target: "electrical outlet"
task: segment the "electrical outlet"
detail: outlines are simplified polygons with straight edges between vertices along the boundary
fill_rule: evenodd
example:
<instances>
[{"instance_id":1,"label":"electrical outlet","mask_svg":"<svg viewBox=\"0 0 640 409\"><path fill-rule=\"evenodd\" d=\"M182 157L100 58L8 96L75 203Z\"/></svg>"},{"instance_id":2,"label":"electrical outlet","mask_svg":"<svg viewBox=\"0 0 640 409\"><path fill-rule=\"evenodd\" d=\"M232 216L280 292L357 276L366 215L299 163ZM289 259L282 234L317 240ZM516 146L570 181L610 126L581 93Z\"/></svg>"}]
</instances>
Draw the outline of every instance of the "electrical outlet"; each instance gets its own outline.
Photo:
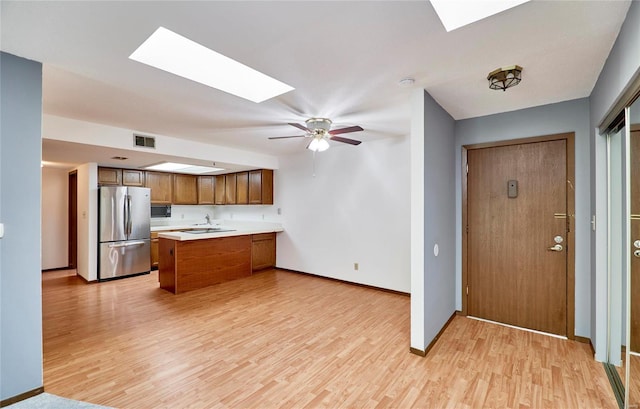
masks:
<instances>
[{"instance_id":1,"label":"electrical outlet","mask_svg":"<svg viewBox=\"0 0 640 409\"><path fill-rule=\"evenodd\" d=\"M359 263L355 262L357 263L354 263L354 270L357 271L359 270Z\"/></svg>"}]
</instances>

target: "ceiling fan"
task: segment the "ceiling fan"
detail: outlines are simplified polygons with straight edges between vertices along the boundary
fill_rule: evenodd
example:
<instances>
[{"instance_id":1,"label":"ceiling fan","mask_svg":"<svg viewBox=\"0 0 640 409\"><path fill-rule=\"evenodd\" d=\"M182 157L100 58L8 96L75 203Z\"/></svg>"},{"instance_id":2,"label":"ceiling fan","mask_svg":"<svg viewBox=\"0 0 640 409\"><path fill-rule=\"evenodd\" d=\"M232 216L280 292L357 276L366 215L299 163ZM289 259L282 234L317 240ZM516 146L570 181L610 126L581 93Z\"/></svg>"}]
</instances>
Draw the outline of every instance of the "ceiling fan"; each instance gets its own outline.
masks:
<instances>
[{"instance_id":1,"label":"ceiling fan","mask_svg":"<svg viewBox=\"0 0 640 409\"><path fill-rule=\"evenodd\" d=\"M354 126L332 130L331 129L332 120L325 118L311 118L305 121L306 127L300 124L292 123L288 124L306 132L305 135L288 136L278 137L271 137L267 139L281 139L305 137L313 138L307 147L307 149L320 152L329 148L328 140L336 141L353 145L358 145L362 142L360 141L335 135L360 131L363 131L363 128L359 126Z\"/></svg>"}]
</instances>

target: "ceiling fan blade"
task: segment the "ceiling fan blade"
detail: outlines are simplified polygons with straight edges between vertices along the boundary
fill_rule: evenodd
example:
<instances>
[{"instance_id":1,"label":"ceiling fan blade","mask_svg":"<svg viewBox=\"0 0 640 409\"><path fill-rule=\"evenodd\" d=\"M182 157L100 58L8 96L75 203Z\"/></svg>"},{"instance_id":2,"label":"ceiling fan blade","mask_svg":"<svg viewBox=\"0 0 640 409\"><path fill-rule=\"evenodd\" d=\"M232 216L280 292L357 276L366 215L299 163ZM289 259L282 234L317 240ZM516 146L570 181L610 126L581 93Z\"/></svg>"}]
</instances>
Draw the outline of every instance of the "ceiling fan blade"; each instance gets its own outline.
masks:
<instances>
[{"instance_id":1,"label":"ceiling fan blade","mask_svg":"<svg viewBox=\"0 0 640 409\"><path fill-rule=\"evenodd\" d=\"M329 140L341 142L353 145L358 145L362 142L360 141L351 139L337 136L332 136Z\"/></svg>"},{"instance_id":2,"label":"ceiling fan blade","mask_svg":"<svg viewBox=\"0 0 640 409\"><path fill-rule=\"evenodd\" d=\"M296 138L305 137L308 135L297 135L295 136L290 136L272 137L267 138L269 139L279 139Z\"/></svg>"},{"instance_id":3,"label":"ceiling fan blade","mask_svg":"<svg viewBox=\"0 0 640 409\"><path fill-rule=\"evenodd\" d=\"M300 129L306 132L312 133L311 132L308 128L300 124L294 123L287 123L290 125Z\"/></svg>"},{"instance_id":4,"label":"ceiling fan blade","mask_svg":"<svg viewBox=\"0 0 640 409\"><path fill-rule=\"evenodd\" d=\"M361 131L363 131L363 128L359 126L350 126L352 127L348 127L329 131L329 134L334 135L346 133Z\"/></svg>"}]
</instances>

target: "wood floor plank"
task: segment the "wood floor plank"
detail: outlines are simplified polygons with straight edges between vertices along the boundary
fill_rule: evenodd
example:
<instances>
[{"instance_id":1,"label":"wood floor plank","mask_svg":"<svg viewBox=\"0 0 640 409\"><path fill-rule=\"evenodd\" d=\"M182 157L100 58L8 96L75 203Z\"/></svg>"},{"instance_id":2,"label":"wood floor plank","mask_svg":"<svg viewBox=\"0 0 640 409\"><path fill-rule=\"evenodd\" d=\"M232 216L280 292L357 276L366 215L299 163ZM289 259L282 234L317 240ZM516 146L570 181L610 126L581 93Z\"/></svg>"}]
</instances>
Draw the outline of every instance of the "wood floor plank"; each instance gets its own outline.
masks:
<instances>
[{"instance_id":1,"label":"wood floor plank","mask_svg":"<svg viewBox=\"0 0 640 409\"><path fill-rule=\"evenodd\" d=\"M120 408L376 408L616 408L616 403L601 365L593 360L587 345L456 316L425 358L409 353L410 299L406 296L295 273L273 270L177 296L158 288L158 273L97 284L86 284L70 270L43 273L44 382L46 391L62 396Z\"/></svg>"}]
</instances>

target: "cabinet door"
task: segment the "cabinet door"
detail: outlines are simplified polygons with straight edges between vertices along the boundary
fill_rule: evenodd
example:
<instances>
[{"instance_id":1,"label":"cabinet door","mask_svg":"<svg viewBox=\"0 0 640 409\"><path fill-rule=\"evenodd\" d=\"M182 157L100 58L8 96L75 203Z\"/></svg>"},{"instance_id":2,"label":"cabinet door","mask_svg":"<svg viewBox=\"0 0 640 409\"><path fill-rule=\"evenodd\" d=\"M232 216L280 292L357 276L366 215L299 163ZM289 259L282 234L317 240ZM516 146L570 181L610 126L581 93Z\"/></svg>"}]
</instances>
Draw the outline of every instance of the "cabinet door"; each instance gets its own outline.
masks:
<instances>
[{"instance_id":1,"label":"cabinet door","mask_svg":"<svg viewBox=\"0 0 640 409\"><path fill-rule=\"evenodd\" d=\"M198 176L198 204L214 204L214 176Z\"/></svg>"},{"instance_id":2,"label":"cabinet door","mask_svg":"<svg viewBox=\"0 0 640 409\"><path fill-rule=\"evenodd\" d=\"M273 205L273 192L274 188L273 179L273 170L267 169L261 169L262 183L261 189L262 197L262 204L266 204Z\"/></svg>"},{"instance_id":3,"label":"cabinet door","mask_svg":"<svg viewBox=\"0 0 640 409\"><path fill-rule=\"evenodd\" d=\"M247 172L240 172L236 174L236 204L248 204L248 195L249 173Z\"/></svg>"},{"instance_id":4,"label":"cabinet door","mask_svg":"<svg viewBox=\"0 0 640 409\"><path fill-rule=\"evenodd\" d=\"M145 183L145 172L138 170L122 169L122 184L126 186L144 187Z\"/></svg>"},{"instance_id":5,"label":"cabinet door","mask_svg":"<svg viewBox=\"0 0 640 409\"><path fill-rule=\"evenodd\" d=\"M236 174L235 173L231 174L225 174L225 204L236 204Z\"/></svg>"},{"instance_id":6,"label":"cabinet door","mask_svg":"<svg viewBox=\"0 0 640 409\"><path fill-rule=\"evenodd\" d=\"M156 269L158 268L159 260L159 244L158 233L156 232L151 232L150 253L151 269Z\"/></svg>"},{"instance_id":7,"label":"cabinet door","mask_svg":"<svg viewBox=\"0 0 640 409\"><path fill-rule=\"evenodd\" d=\"M122 181L122 170L114 168L108 168L98 167L98 183L100 186L115 185L121 185Z\"/></svg>"},{"instance_id":8,"label":"cabinet door","mask_svg":"<svg viewBox=\"0 0 640 409\"><path fill-rule=\"evenodd\" d=\"M251 171L249 174L249 204L273 204L273 170L261 169L259 170Z\"/></svg>"},{"instance_id":9,"label":"cabinet door","mask_svg":"<svg viewBox=\"0 0 640 409\"><path fill-rule=\"evenodd\" d=\"M275 267L276 263L276 240L275 233L267 233L265 234L257 234L252 236L252 271L255 271Z\"/></svg>"},{"instance_id":10,"label":"cabinet door","mask_svg":"<svg viewBox=\"0 0 640 409\"><path fill-rule=\"evenodd\" d=\"M173 182L172 174L159 172L146 172L145 186L151 189L151 202L161 204L172 204L172 195Z\"/></svg>"},{"instance_id":11,"label":"cabinet door","mask_svg":"<svg viewBox=\"0 0 640 409\"><path fill-rule=\"evenodd\" d=\"M214 197L214 201L216 205L225 205L225 184L226 180L225 175L216 175L214 179L214 188L215 192Z\"/></svg>"},{"instance_id":12,"label":"cabinet door","mask_svg":"<svg viewBox=\"0 0 640 409\"><path fill-rule=\"evenodd\" d=\"M194 205L198 203L197 195L198 197L197 184L197 176L193 175L175 174L173 176L173 204L190 205Z\"/></svg>"}]
</instances>

